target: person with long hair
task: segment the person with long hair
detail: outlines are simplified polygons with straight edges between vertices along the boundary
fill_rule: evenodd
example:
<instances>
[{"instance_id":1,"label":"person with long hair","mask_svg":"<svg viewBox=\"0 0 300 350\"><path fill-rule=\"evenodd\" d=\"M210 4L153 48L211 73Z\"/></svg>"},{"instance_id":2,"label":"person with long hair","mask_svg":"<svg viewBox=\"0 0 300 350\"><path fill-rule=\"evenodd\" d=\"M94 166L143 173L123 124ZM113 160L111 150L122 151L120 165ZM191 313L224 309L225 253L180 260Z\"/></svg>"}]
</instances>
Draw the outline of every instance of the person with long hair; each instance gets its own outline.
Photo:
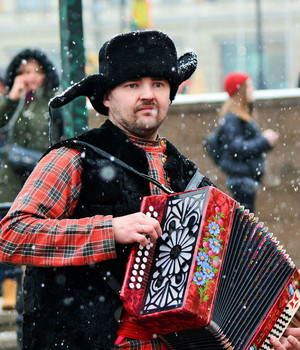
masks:
<instances>
[{"instance_id":1,"label":"person with long hair","mask_svg":"<svg viewBox=\"0 0 300 350\"><path fill-rule=\"evenodd\" d=\"M253 107L254 99L254 86L250 75L244 72L234 71L226 76L224 82L224 90L228 93L229 97L222 106L219 115L222 130L221 137L222 151L219 164L221 168L227 175L226 184L232 193L235 200L236 200L247 209L254 213L257 189L260 185L265 171L265 156L268 151L272 150L279 138L279 133L271 129L268 129L261 132L257 122L257 117Z\"/></svg>"}]
</instances>

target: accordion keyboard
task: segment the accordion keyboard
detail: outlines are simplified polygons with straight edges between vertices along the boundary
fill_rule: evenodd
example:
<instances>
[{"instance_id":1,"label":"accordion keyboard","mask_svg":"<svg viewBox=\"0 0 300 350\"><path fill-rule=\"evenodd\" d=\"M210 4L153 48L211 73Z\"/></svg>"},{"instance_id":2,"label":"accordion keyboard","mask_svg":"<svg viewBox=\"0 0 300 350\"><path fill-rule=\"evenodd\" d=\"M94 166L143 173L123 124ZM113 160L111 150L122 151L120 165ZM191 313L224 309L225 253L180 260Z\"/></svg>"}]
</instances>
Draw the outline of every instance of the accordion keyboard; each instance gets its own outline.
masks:
<instances>
[{"instance_id":1,"label":"accordion keyboard","mask_svg":"<svg viewBox=\"0 0 300 350\"><path fill-rule=\"evenodd\" d=\"M153 248L154 246L152 242L150 242L150 238L147 238L149 242L147 246L143 247L142 245L139 245L136 255L134 264L132 268L130 279L129 288L132 289L137 289L145 288L147 281L149 273L149 267L150 262L153 257ZM150 217L156 218L160 215L155 211L153 206L148 206L148 210L145 214Z\"/></svg>"},{"instance_id":2,"label":"accordion keyboard","mask_svg":"<svg viewBox=\"0 0 300 350\"><path fill-rule=\"evenodd\" d=\"M145 280L148 276L146 270L147 264L149 257L149 251L153 245L149 240L149 244L145 247L144 247L140 245L139 246L133 267L131 273L129 287L131 289L138 289L142 288L143 284L143 281L145 284Z\"/></svg>"},{"instance_id":3,"label":"accordion keyboard","mask_svg":"<svg viewBox=\"0 0 300 350\"><path fill-rule=\"evenodd\" d=\"M270 342L270 337L274 336L279 339L282 335L294 316L298 309L300 304L300 293L297 289L293 297L290 301L272 329L265 341L261 347L261 350L268 350L273 349L273 347Z\"/></svg>"}]
</instances>

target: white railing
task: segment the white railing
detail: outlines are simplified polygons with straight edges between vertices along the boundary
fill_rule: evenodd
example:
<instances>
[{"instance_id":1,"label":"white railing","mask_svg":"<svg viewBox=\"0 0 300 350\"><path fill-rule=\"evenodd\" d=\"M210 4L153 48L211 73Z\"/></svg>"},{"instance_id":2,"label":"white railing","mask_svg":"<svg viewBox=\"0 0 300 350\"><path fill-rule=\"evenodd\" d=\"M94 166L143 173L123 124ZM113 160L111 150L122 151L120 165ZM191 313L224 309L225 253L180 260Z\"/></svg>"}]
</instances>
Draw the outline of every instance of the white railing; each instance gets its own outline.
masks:
<instances>
[{"instance_id":1,"label":"white railing","mask_svg":"<svg viewBox=\"0 0 300 350\"><path fill-rule=\"evenodd\" d=\"M205 103L222 102L226 100L228 95L224 92L217 92L215 93L207 93L188 95L182 94L178 94L173 102L174 105L182 104ZM254 92L255 100L279 99L286 98L291 98L300 97L300 88L294 88L292 89L279 89L257 90Z\"/></svg>"}]
</instances>

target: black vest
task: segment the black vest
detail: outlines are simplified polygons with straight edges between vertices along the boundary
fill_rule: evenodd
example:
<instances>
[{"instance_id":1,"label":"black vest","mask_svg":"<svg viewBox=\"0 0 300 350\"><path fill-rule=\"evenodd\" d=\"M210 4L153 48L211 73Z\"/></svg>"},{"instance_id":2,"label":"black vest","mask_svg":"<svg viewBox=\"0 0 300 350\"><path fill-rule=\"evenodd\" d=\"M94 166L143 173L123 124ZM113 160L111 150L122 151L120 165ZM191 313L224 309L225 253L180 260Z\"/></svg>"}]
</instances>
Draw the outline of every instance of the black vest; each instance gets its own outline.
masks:
<instances>
[{"instance_id":1,"label":"black vest","mask_svg":"<svg viewBox=\"0 0 300 350\"><path fill-rule=\"evenodd\" d=\"M100 276L99 269L104 266L122 283L127 262L132 246L116 245L117 259L110 260L92 265L54 268L44 267L27 267L24 282L24 349L57 349L88 350L110 349L116 338L117 323L112 315L121 305L118 295L114 292ZM79 146L74 146L73 139L55 145L54 149L63 146L76 148L81 152L82 168L82 188L73 218L89 217L97 214L104 215L122 216L139 211L141 201L144 196L150 195L150 189L148 181L127 171L106 159L101 158L92 151ZM140 172L148 174L148 164L145 151L129 142L127 136L109 121L105 121L101 128L89 131L76 139L87 142L101 149L122 160ZM171 180L171 187L176 192L182 192L197 169L195 165L179 153L175 147L168 142L166 151L167 161L164 166Z\"/></svg>"}]
</instances>

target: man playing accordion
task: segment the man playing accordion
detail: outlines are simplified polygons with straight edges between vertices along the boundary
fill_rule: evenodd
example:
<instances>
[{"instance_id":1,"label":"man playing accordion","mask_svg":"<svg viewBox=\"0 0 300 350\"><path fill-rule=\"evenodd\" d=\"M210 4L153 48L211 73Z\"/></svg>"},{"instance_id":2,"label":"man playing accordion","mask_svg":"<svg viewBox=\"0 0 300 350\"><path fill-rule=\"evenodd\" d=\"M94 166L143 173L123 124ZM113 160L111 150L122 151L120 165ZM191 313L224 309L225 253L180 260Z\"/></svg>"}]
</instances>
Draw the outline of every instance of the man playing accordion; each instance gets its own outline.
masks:
<instances>
[{"instance_id":1,"label":"man playing accordion","mask_svg":"<svg viewBox=\"0 0 300 350\"><path fill-rule=\"evenodd\" d=\"M121 315L115 315L121 304L119 296L112 291L110 284L115 281L122 283L128 257L133 244L137 242L144 246L160 237L162 233L159 223L156 219L139 212L141 200L144 196L162 194L162 189L138 174L147 174L174 192L183 192L197 171L196 165L186 158L167 140L158 134L158 129L165 119L171 102L175 97L179 85L193 74L197 65L196 55L190 52L178 58L173 41L164 33L157 31L145 31L117 35L104 44L99 53L99 73L87 77L50 101L50 107L58 108L79 96L87 96L98 113L108 116L108 120L101 126L73 139L54 145L40 161L17 197L10 211L1 223L0 260L12 264L27 265L24 283L24 348L29 349L123 349L167 349L160 339L137 322L131 322L128 331L133 337L118 333L118 324L115 318L123 320L123 325L129 317L124 310ZM274 339L275 350L300 349L300 343L293 337L299 335L299 329L289 329L281 343ZM203 176L198 187L213 186L210 180ZM117 159L129 165L134 171L126 169ZM103 151L110 156L103 156Z\"/></svg>"}]
</instances>

